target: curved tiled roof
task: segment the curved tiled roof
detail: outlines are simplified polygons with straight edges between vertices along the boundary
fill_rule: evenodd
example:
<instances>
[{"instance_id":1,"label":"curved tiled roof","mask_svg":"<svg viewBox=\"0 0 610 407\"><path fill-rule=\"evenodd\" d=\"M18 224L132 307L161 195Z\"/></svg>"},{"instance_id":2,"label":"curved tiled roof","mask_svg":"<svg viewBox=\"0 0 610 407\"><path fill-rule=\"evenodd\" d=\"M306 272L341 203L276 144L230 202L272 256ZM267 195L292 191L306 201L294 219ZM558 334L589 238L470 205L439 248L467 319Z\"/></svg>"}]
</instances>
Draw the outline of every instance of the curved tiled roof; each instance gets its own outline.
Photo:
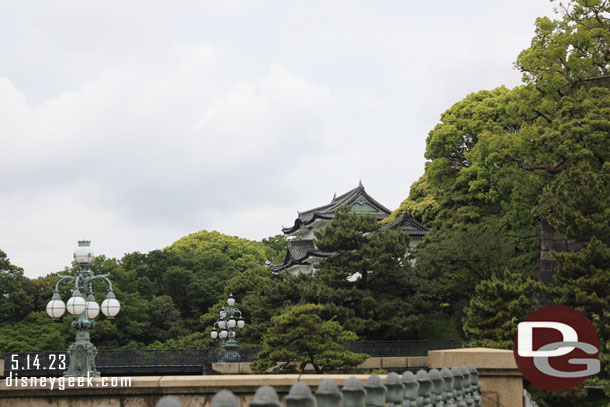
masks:
<instances>
[{"instance_id":1,"label":"curved tiled roof","mask_svg":"<svg viewBox=\"0 0 610 407\"><path fill-rule=\"evenodd\" d=\"M362 196L381 213L376 215L378 220L383 219L390 215L391 211L371 197L365 190L364 186L360 183L357 187L333 199L329 204L302 212L298 212L298 216L293 226L282 228L282 231L286 234L294 233L303 225L309 224L318 219L332 220L334 215L339 208L345 205L351 205L360 196Z\"/></svg>"},{"instance_id":2,"label":"curved tiled roof","mask_svg":"<svg viewBox=\"0 0 610 407\"><path fill-rule=\"evenodd\" d=\"M389 229L395 229L404 226L409 227L404 231L410 236L426 236L430 230L418 222L410 216L405 212L392 221L387 223L380 228L380 232L381 231Z\"/></svg>"},{"instance_id":3,"label":"curved tiled roof","mask_svg":"<svg viewBox=\"0 0 610 407\"><path fill-rule=\"evenodd\" d=\"M335 253L321 251L316 248L313 240L307 239L302 240L292 240L287 242L287 251L285 259L283 263L278 265L271 265L269 266L272 271L277 271L293 265L302 264L304 260L311 256L316 257L323 257L323 258L332 256Z\"/></svg>"},{"instance_id":4,"label":"curved tiled roof","mask_svg":"<svg viewBox=\"0 0 610 407\"><path fill-rule=\"evenodd\" d=\"M377 218L378 222L379 221L389 216L391 212L369 195L366 192L361 182L357 187L337 197L333 197L332 201L328 204L303 212L299 212L294 224L292 227L287 227L282 229L285 234L295 233L302 225L307 225L318 219L332 220L336 212L340 207L358 202L358 198L361 196L380 213L369 213ZM305 261L308 257L330 257L336 253L323 252L317 249L313 239L304 239L302 240L288 240L286 257L282 264L274 265L269 266L272 271L279 271L294 265L307 264ZM379 231L404 227L404 231L411 237L422 237L428 234L430 230L405 213L390 222L380 227Z\"/></svg>"}]
</instances>

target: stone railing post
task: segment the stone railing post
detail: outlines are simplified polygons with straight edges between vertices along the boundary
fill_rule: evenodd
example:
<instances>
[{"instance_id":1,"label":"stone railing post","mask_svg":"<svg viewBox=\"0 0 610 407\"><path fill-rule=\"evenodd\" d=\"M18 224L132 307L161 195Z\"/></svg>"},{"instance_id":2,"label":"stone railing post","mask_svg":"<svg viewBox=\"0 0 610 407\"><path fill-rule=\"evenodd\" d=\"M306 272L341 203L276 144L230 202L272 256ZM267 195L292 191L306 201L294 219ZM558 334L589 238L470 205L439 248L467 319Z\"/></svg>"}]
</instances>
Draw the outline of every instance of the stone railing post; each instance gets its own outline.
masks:
<instances>
[{"instance_id":1,"label":"stone railing post","mask_svg":"<svg viewBox=\"0 0 610 407\"><path fill-rule=\"evenodd\" d=\"M416 379L419 383L418 396L418 406L423 407L432 407L431 400L431 391L432 383L427 372L424 370L419 370L416 374Z\"/></svg>"},{"instance_id":2,"label":"stone railing post","mask_svg":"<svg viewBox=\"0 0 610 407\"><path fill-rule=\"evenodd\" d=\"M387 376L385 383L386 391L385 399L387 407L401 407L402 405L404 389L404 386L399 375L391 371Z\"/></svg>"},{"instance_id":3,"label":"stone railing post","mask_svg":"<svg viewBox=\"0 0 610 407\"><path fill-rule=\"evenodd\" d=\"M471 376L471 383L472 397L475 403L475 407L482 407L482 401L480 393L480 385L478 379L479 374L476 368L472 363L466 366L470 372Z\"/></svg>"},{"instance_id":4,"label":"stone railing post","mask_svg":"<svg viewBox=\"0 0 610 407\"><path fill-rule=\"evenodd\" d=\"M417 407L417 401L419 384L414 374L410 371L405 371L402 376L402 382L405 386L404 395L402 406L405 407Z\"/></svg>"},{"instance_id":5,"label":"stone railing post","mask_svg":"<svg viewBox=\"0 0 610 407\"><path fill-rule=\"evenodd\" d=\"M226 390L222 390L215 394L211 401L211 407L239 407L239 401L231 391Z\"/></svg>"},{"instance_id":6,"label":"stone railing post","mask_svg":"<svg viewBox=\"0 0 610 407\"><path fill-rule=\"evenodd\" d=\"M309 387L303 382L300 381L292 385L286 398L286 407L316 407L316 400L313 395Z\"/></svg>"},{"instance_id":7,"label":"stone railing post","mask_svg":"<svg viewBox=\"0 0 610 407\"><path fill-rule=\"evenodd\" d=\"M365 391L366 389L365 403L367 407L384 407L386 398L386 388L383 384L381 379L377 374L373 374L369 376L364 386Z\"/></svg>"},{"instance_id":8,"label":"stone railing post","mask_svg":"<svg viewBox=\"0 0 610 407\"><path fill-rule=\"evenodd\" d=\"M253 400L249 403L250 407L283 407L276 392L272 387L268 386L260 386L256 391L254 395Z\"/></svg>"},{"instance_id":9,"label":"stone railing post","mask_svg":"<svg viewBox=\"0 0 610 407\"><path fill-rule=\"evenodd\" d=\"M468 407L463 397L463 377L459 368L455 366L451 368L451 373L454 378L454 397L456 401L456 407Z\"/></svg>"},{"instance_id":10,"label":"stone railing post","mask_svg":"<svg viewBox=\"0 0 610 407\"><path fill-rule=\"evenodd\" d=\"M354 377L350 377L345 383L342 389L342 392L344 401L343 406L346 407L365 407L365 401L366 391L362 385L359 379Z\"/></svg>"},{"instance_id":11,"label":"stone railing post","mask_svg":"<svg viewBox=\"0 0 610 407\"><path fill-rule=\"evenodd\" d=\"M443 399L446 407L457 407L455 403L454 392L454 378L451 372L448 368L442 368L440 372L443 380Z\"/></svg>"},{"instance_id":12,"label":"stone railing post","mask_svg":"<svg viewBox=\"0 0 610 407\"><path fill-rule=\"evenodd\" d=\"M429 377L432 383L431 394L432 394L431 398L431 402L434 407L444 407L443 396L443 391L444 381L439 370L434 368L429 371Z\"/></svg>"},{"instance_id":13,"label":"stone railing post","mask_svg":"<svg viewBox=\"0 0 610 407\"><path fill-rule=\"evenodd\" d=\"M318 407L340 407L342 399L343 398L338 386L333 380L329 379L324 379L320 384L315 394L315 399L316 397Z\"/></svg>"},{"instance_id":14,"label":"stone railing post","mask_svg":"<svg viewBox=\"0 0 610 407\"><path fill-rule=\"evenodd\" d=\"M475 403L472 397L472 394L470 370L465 366L461 365L459 368L462 374L463 378L463 394L464 400L468 407L474 407Z\"/></svg>"}]
</instances>

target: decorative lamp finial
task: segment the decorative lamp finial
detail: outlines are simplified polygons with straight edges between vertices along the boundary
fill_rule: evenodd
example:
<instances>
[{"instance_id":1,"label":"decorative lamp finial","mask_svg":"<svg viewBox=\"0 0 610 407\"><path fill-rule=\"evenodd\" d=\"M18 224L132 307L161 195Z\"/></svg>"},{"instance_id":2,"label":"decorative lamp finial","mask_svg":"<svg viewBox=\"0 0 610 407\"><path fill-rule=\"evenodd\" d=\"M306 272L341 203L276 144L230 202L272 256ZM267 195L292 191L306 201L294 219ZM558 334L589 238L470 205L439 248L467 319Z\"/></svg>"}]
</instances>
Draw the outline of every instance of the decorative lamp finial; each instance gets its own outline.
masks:
<instances>
[{"instance_id":1,"label":"decorative lamp finial","mask_svg":"<svg viewBox=\"0 0 610 407\"><path fill-rule=\"evenodd\" d=\"M94 257L94 253L90 246L91 240L78 240L78 246L74 253L73 257L81 266L85 265L90 264Z\"/></svg>"}]
</instances>

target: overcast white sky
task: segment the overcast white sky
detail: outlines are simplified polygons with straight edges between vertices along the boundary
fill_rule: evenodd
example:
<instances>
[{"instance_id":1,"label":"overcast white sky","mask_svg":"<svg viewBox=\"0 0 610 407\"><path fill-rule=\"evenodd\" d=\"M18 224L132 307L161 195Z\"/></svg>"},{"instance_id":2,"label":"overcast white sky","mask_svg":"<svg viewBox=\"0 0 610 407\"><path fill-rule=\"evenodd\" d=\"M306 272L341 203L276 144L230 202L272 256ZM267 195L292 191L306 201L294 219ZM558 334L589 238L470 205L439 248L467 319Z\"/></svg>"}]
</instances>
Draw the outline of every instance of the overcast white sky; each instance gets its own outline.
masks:
<instances>
[{"instance_id":1,"label":"overcast white sky","mask_svg":"<svg viewBox=\"0 0 610 407\"><path fill-rule=\"evenodd\" d=\"M113 257L165 247L182 236L204 229L257 240L280 232L281 225L291 225L297 212L329 202L334 192L344 193L362 180L369 193L392 210L408 195L410 185L423 173L425 139L443 111L473 91L520 84L520 75L512 66L519 52L530 44L536 16L552 15L553 5L546 0L334 1L97 1L68 0L41 2L7 1L0 3L0 248L31 277L58 271L69 264L78 239L89 238L96 253Z\"/></svg>"}]
</instances>

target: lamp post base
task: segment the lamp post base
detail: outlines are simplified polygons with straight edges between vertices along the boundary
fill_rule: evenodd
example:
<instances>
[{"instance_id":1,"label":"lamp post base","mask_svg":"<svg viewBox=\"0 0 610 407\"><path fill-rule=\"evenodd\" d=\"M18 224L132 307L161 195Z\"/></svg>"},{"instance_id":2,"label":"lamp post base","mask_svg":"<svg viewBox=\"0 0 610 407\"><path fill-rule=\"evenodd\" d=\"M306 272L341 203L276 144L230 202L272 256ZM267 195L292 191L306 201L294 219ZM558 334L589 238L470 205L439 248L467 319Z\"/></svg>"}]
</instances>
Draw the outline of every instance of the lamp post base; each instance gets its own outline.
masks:
<instances>
[{"instance_id":1,"label":"lamp post base","mask_svg":"<svg viewBox=\"0 0 610 407\"><path fill-rule=\"evenodd\" d=\"M95 360L97 353L96 347L90 342L89 332L85 330L80 330L76 335L76 339L74 343L70 345L67 352L70 360L68 368L64 373L64 377L84 377L88 376L95 377L100 377L100 372L96 370Z\"/></svg>"},{"instance_id":2,"label":"lamp post base","mask_svg":"<svg viewBox=\"0 0 610 407\"><path fill-rule=\"evenodd\" d=\"M230 362L240 362L239 346L236 341L232 340L227 342L221 346L219 358L221 362L229 363Z\"/></svg>"}]
</instances>

